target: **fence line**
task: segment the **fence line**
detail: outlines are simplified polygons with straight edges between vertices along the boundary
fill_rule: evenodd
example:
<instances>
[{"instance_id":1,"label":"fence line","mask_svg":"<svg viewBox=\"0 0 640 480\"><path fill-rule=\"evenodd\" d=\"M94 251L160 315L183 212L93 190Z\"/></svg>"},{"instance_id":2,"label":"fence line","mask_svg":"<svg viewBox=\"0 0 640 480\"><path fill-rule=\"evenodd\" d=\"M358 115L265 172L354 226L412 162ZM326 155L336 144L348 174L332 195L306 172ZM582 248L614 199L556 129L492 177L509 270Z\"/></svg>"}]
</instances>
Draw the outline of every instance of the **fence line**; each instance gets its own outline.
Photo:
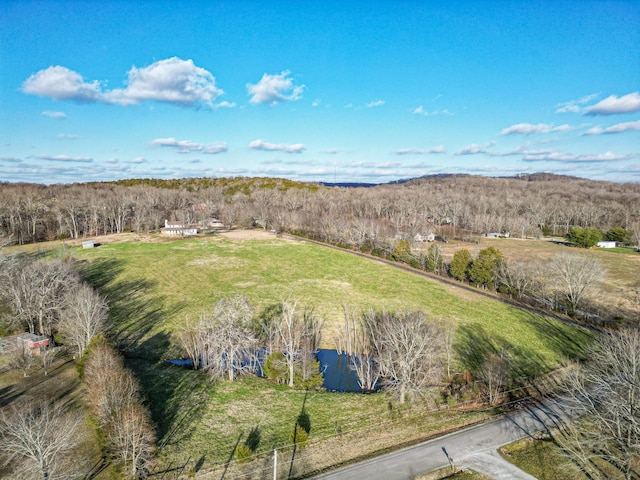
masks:
<instances>
[{"instance_id":1,"label":"fence line","mask_svg":"<svg viewBox=\"0 0 640 480\"><path fill-rule=\"evenodd\" d=\"M304 447L289 444L273 445L278 451L278 478L301 478L373 455L380 452L415 443L487 420L488 412L497 408L504 409L517 408L543 399L558 387L570 366L543 377L540 382L502 392L503 403L491 406L472 400L459 403L452 407L445 405L408 411L381 421L380 417L364 416L352 422L340 425L340 429L328 434L328 424L321 430L319 435L309 438ZM194 477L201 479L223 478L229 480L257 480L273 478L273 450L254 454L246 463L233 460L196 471L190 470L189 461L173 470L174 477L165 477L169 470L153 473L154 478L176 478ZM460 414L436 428L438 420L433 414L447 411ZM366 425L360 426L364 420Z\"/></svg>"}]
</instances>

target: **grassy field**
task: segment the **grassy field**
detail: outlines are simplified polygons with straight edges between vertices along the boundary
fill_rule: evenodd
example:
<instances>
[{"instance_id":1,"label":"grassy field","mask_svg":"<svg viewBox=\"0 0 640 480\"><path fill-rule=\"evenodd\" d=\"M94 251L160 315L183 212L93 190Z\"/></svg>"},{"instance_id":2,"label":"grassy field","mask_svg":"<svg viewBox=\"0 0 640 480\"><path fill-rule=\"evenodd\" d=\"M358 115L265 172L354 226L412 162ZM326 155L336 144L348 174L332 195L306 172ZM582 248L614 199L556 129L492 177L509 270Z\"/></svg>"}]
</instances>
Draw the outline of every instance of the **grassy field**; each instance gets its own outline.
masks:
<instances>
[{"instance_id":1,"label":"grassy field","mask_svg":"<svg viewBox=\"0 0 640 480\"><path fill-rule=\"evenodd\" d=\"M546 260L559 253L571 253L593 256L601 262L606 271L605 277L593 295L593 302L606 308L617 307L626 312L638 312L638 305L634 303L640 284L638 273L640 269L640 254L629 249L605 249L599 248L585 249L565 246L562 239L543 239L495 238L477 237L478 243L452 241L446 244L440 244L446 262L450 262L456 250L463 248L468 249L475 257L480 250L492 246L500 250L507 260L528 261L539 259ZM632 315L630 320L640 321L640 314ZM425 253L429 246L425 244L421 247Z\"/></svg>"},{"instance_id":2,"label":"grassy field","mask_svg":"<svg viewBox=\"0 0 640 480\"><path fill-rule=\"evenodd\" d=\"M312 438L332 438L336 433L380 426L373 436L383 437L391 421L400 435L394 442L410 441L436 431L488 417L489 411L445 412L430 417L428 425L410 419L424 404L399 409L382 394L367 395L315 392L308 395L249 376L235 383L211 382L204 373L170 366L162 360L184 356L175 339L175 333L188 317L196 317L223 296L239 293L247 296L258 312L290 297L324 317L323 346L330 348L343 320L343 305L358 310L371 307L391 309L420 308L433 318L455 325L459 368L472 368L490 352L508 352L517 376L527 377L556 368L564 359L578 357L590 335L565 324L535 315L456 287L446 286L390 266L312 244L261 235L255 239L215 236L171 241L157 237L136 237L125 242L104 241L100 247L89 251L75 247L69 251L82 263L84 274L109 300L116 342L141 382L158 429L161 450L159 455L165 467L191 462L203 468L227 461L235 445L255 426L261 429L261 452L289 443L289 433L304 402L312 422ZM413 437L403 439L402 432L414 428Z\"/></svg>"},{"instance_id":3,"label":"grassy field","mask_svg":"<svg viewBox=\"0 0 640 480\"><path fill-rule=\"evenodd\" d=\"M580 473L575 472L569 465L569 459L563 455L559 447L551 440L535 440L525 439L506 446L500 449L500 453L504 458L528 473L540 480L587 480L586 476Z\"/></svg>"}]
</instances>

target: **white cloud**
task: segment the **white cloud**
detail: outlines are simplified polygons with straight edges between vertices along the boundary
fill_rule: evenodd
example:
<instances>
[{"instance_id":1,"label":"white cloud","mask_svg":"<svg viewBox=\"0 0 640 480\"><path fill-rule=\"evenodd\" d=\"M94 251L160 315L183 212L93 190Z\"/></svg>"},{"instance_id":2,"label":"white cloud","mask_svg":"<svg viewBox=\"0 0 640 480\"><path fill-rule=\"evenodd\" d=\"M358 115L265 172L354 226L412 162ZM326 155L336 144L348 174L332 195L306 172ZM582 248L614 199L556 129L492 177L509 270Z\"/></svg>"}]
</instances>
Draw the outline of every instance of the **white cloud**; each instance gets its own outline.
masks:
<instances>
[{"instance_id":1,"label":"white cloud","mask_svg":"<svg viewBox=\"0 0 640 480\"><path fill-rule=\"evenodd\" d=\"M347 167L356 168L369 168L385 170L393 168L397 168L403 165L399 162L394 162L382 163L362 161L358 161L354 162L351 162L346 165Z\"/></svg>"},{"instance_id":2,"label":"white cloud","mask_svg":"<svg viewBox=\"0 0 640 480\"><path fill-rule=\"evenodd\" d=\"M585 136L602 134L603 130L601 127L597 126L589 129L582 134Z\"/></svg>"},{"instance_id":3,"label":"white cloud","mask_svg":"<svg viewBox=\"0 0 640 480\"><path fill-rule=\"evenodd\" d=\"M43 160L51 161L70 162L79 162L84 163L93 162L93 159L90 157L73 157L66 155L49 155L45 154L37 156L38 159Z\"/></svg>"},{"instance_id":4,"label":"white cloud","mask_svg":"<svg viewBox=\"0 0 640 480\"><path fill-rule=\"evenodd\" d=\"M224 92L215 86L215 79L210 72L194 65L193 61L174 57L153 63L147 67L141 68L133 67L129 70L126 88L103 91L99 81L85 82L80 74L61 66L51 66L32 75L23 83L22 89L24 93L48 97L57 100L72 100L78 102L100 102L124 105L138 104L144 101L155 101L187 106L203 103L210 104Z\"/></svg>"},{"instance_id":5,"label":"white cloud","mask_svg":"<svg viewBox=\"0 0 640 480\"><path fill-rule=\"evenodd\" d=\"M321 101L320 99L316 99L312 102L311 106L314 107L318 107L320 105Z\"/></svg>"},{"instance_id":6,"label":"white cloud","mask_svg":"<svg viewBox=\"0 0 640 480\"><path fill-rule=\"evenodd\" d=\"M546 124L539 124L535 125L528 123L519 123L521 124L516 124L502 130L500 134L502 135L519 134L524 134L528 135L534 133L546 133L551 130L551 126Z\"/></svg>"},{"instance_id":7,"label":"white cloud","mask_svg":"<svg viewBox=\"0 0 640 480\"><path fill-rule=\"evenodd\" d=\"M369 102L366 106L367 108L371 108L381 106L385 104L385 101L381 100L377 100L375 101Z\"/></svg>"},{"instance_id":8,"label":"white cloud","mask_svg":"<svg viewBox=\"0 0 640 480\"><path fill-rule=\"evenodd\" d=\"M581 111L581 107L579 106L590 102L599 96L599 94L590 94L577 99L566 102L560 103L557 106L556 113L576 113Z\"/></svg>"},{"instance_id":9,"label":"white cloud","mask_svg":"<svg viewBox=\"0 0 640 480\"><path fill-rule=\"evenodd\" d=\"M61 66L51 66L46 69L40 71L32 75L23 82L22 89L24 93L51 98L55 100L71 100L79 102L93 102L102 100L102 94L99 82L96 81L89 83L84 82L82 76L73 71Z\"/></svg>"},{"instance_id":10,"label":"white cloud","mask_svg":"<svg viewBox=\"0 0 640 480\"><path fill-rule=\"evenodd\" d=\"M341 152L341 150L336 148L330 148L323 153L325 153L333 155L337 154Z\"/></svg>"},{"instance_id":11,"label":"white cloud","mask_svg":"<svg viewBox=\"0 0 640 480\"><path fill-rule=\"evenodd\" d=\"M617 96L612 95L592 106L585 109L585 115L607 115L640 112L640 92L634 92L618 98Z\"/></svg>"},{"instance_id":12,"label":"white cloud","mask_svg":"<svg viewBox=\"0 0 640 480\"><path fill-rule=\"evenodd\" d=\"M432 154L445 153L446 151L444 145L440 145L430 149L405 148L397 150L395 153L398 155L411 155Z\"/></svg>"},{"instance_id":13,"label":"white cloud","mask_svg":"<svg viewBox=\"0 0 640 480\"><path fill-rule=\"evenodd\" d=\"M221 101L220 103L216 104L213 105L214 108L234 108L238 105L234 102Z\"/></svg>"},{"instance_id":14,"label":"white cloud","mask_svg":"<svg viewBox=\"0 0 640 480\"><path fill-rule=\"evenodd\" d=\"M412 110L411 113L415 115L432 116L441 115L445 115L450 116L454 114L450 112L450 111L446 109L442 110L437 110L429 112L430 111L425 110L423 106L421 105Z\"/></svg>"},{"instance_id":15,"label":"white cloud","mask_svg":"<svg viewBox=\"0 0 640 480\"><path fill-rule=\"evenodd\" d=\"M55 119L61 119L63 120L67 118L64 112L54 111L43 111L41 114L44 116Z\"/></svg>"},{"instance_id":16,"label":"white cloud","mask_svg":"<svg viewBox=\"0 0 640 480\"><path fill-rule=\"evenodd\" d=\"M523 134L527 135L540 133L559 132L566 132L572 130L572 127L566 124L556 127L551 124L543 124L519 123L503 129L500 134L502 135L519 134Z\"/></svg>"},{"instance_id":17,"label":"white cloud","mask_svg":"<svg viewBox=\"0 0 640 480\"><path fill-rule=\"evenodd\" d=\"M15 157L0 157L0 161L14 163L22 163L23 161L22 159Z\"/></svg>"},{"instance_id":18,"label":"white cloud","mask_svg":"<svg viewBox=\"0 0 640 480\"><path fill-rule=\"evenodd\" d=\"M567 163L591 163L615 161L633 158L636 155L619 155L610 151L602 154L578 154L555 152L543 152L537 153L531 152L524 155L523 160L528 162L543 161L551 161Z\"/></svg>"},{"instance_id":19,"label":"white cloud","mask_svg":"<svg viewBox=\"0 0 640 480\"><path fill-rule=\"evenodd\" d=\"M626 122L616 124L611 126L604 129L598 126L592 128L586 131L583 135L593 135L606 134L621 133L627 131L640 131L640 120L636 121Z\"/></svg>"},{"instance_id":20,"label":"white cloud","mask_svg":"<svg viewBox=\"0 0 640 480\"><path fill-rule=\"evenodd\" d=\"M204 103L209 104L224 92L215 86L215 79L211 73L204 69L196 66L191 59L183 60L177 57L167 59L156 62L147 67L142 68L132 67L128 73L127 87L123 89L115 89L105 94L110 102L124 105L137 104L148 100L188 106L198 103Z\"/></svg>"},{"instance_id":21,"label":"white cloud","mask_svg":"<svg viewBox=\"0 0 640 480\"><path fill-rule=\"evenodd\" d=\"M285 101L292 101L300 99L305 86L304 85L294 86L293 79L289 77L291 71L287 70L279 74L273 75L265 73L261 79L257 84L247 84L246 87L250 96L251 94L250 103L259 104L275 104Z\"/></svg>"},{"instance_id":22,"label":"white cloud","mask_svg":"<svg viewBox=\"0 0 640 480\"><path fill-rule=\"evenodd\" d=\"M249 143L248 148L257 150L272 151L279 151L287 153L301 153L307 148L302 144L275 144L267 142L258 139Z\"/></svg>"},{"instance_id":23,"label":"white cloud","mask_svg":"<svg viewBox=\"0 0 640 480\"><path fill-rule=\"evenodd\" d=\"M459 150L454 153L456 155L467 155L484 154L488 154L486 148L495 145L492 141L491 143L480 145L472 144Z\"/></svg>"},{"instance_id":24,"label":"white cloud","mask_svg":"<svg viewBox=\"0 0 640 480\"><path fill-rule=\"evenodd\" d=\"M146 161L146 159L142 157L135 157L135 158L128 162L129 163L134 164L138 164L145 163Z\"/></svg>"},{"instance_id":25,"label":"white cloud","mask_svg":"<svg viewBox=\"0 0 640 480\"><path fill-rule=\"evenodd\" d=\"M159 138L150 142L150 145L155 146L175 148L178 153L187 153L198 152L208 154L214 154L226 152L229 148L225 142L217 142L207 145L190 141L191 140L177 140L171 137L169 138Z\"/></svg>"}]
</instances>

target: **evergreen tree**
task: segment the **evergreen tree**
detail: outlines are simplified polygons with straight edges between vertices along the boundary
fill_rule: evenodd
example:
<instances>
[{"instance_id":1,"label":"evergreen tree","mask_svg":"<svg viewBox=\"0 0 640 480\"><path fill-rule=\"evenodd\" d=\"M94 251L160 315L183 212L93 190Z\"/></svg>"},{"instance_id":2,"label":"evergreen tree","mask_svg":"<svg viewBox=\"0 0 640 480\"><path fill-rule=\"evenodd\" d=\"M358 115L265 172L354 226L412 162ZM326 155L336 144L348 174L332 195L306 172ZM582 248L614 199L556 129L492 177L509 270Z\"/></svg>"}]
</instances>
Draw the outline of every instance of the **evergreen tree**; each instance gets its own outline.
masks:
<instances>
[{"instance_id":1,"label":"evergreen tree","mask_svg":"<svg viewBox=\"0 0 640 480\"><path fill-rule=\"evenodd\" d=\"M454 255L450 266L450 270L451 276L458 280L463 281L467 278L467 271L472 259L471 254L468 249L461 249L456 251Z\"/></svg>"},{"instance_id":2,"label":"evergreen tree","mask_svg":"<svg viewBox=\"0 0 640 480\"><path fill-rule=\"evenodd\" d=\"M469 275L470 281L476 285L484 288L495 289L496 278L500 262L504 260L502 253L495 247L491 246L480 251L477 257L472 263L469 269Z\"/></svg>"},{"instance_id":3,"label":"evergreen tree","mask_svg":"<svg viewBox=\"0 0 640 480\"><path fill-rule=\"evenodd\" d=\"M590 248L596 245L598 242L602 240L602 236L601 232L597 229L593 228L588 228L572 227L566 237L568 241L577 246L585 248Z\"/></svg>"}]
</instances>

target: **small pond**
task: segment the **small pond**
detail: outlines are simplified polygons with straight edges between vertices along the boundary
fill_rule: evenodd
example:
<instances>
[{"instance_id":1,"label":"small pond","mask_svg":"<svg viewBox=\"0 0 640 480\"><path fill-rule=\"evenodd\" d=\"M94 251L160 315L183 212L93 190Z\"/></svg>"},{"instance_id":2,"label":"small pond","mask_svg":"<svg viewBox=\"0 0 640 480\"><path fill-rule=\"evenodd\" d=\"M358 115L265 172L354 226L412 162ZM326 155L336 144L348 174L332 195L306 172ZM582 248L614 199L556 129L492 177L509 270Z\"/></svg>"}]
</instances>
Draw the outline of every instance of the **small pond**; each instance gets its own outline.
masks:
<instances>
[{"instance_id":1,"label":"small pond","mask_svg":"<svg viewBox=\"0 0 640 480\"><path fill-rule=\"evenodd\" d=\"M357 377L355 373L351 368L351 363L348 355L343 353L339 354L336 350L330 349L322 349L317 351L317 358L320 364L320 369L323 375L323 388L330 391L345 392L361 392ZM166 361L169 363L175 365L191 368L192 364L191 359L175 359ZM264 358L260 358L260 366L264 363ZM261 370L257 373L261 374Z\"/></svg>"}]
</instances>

